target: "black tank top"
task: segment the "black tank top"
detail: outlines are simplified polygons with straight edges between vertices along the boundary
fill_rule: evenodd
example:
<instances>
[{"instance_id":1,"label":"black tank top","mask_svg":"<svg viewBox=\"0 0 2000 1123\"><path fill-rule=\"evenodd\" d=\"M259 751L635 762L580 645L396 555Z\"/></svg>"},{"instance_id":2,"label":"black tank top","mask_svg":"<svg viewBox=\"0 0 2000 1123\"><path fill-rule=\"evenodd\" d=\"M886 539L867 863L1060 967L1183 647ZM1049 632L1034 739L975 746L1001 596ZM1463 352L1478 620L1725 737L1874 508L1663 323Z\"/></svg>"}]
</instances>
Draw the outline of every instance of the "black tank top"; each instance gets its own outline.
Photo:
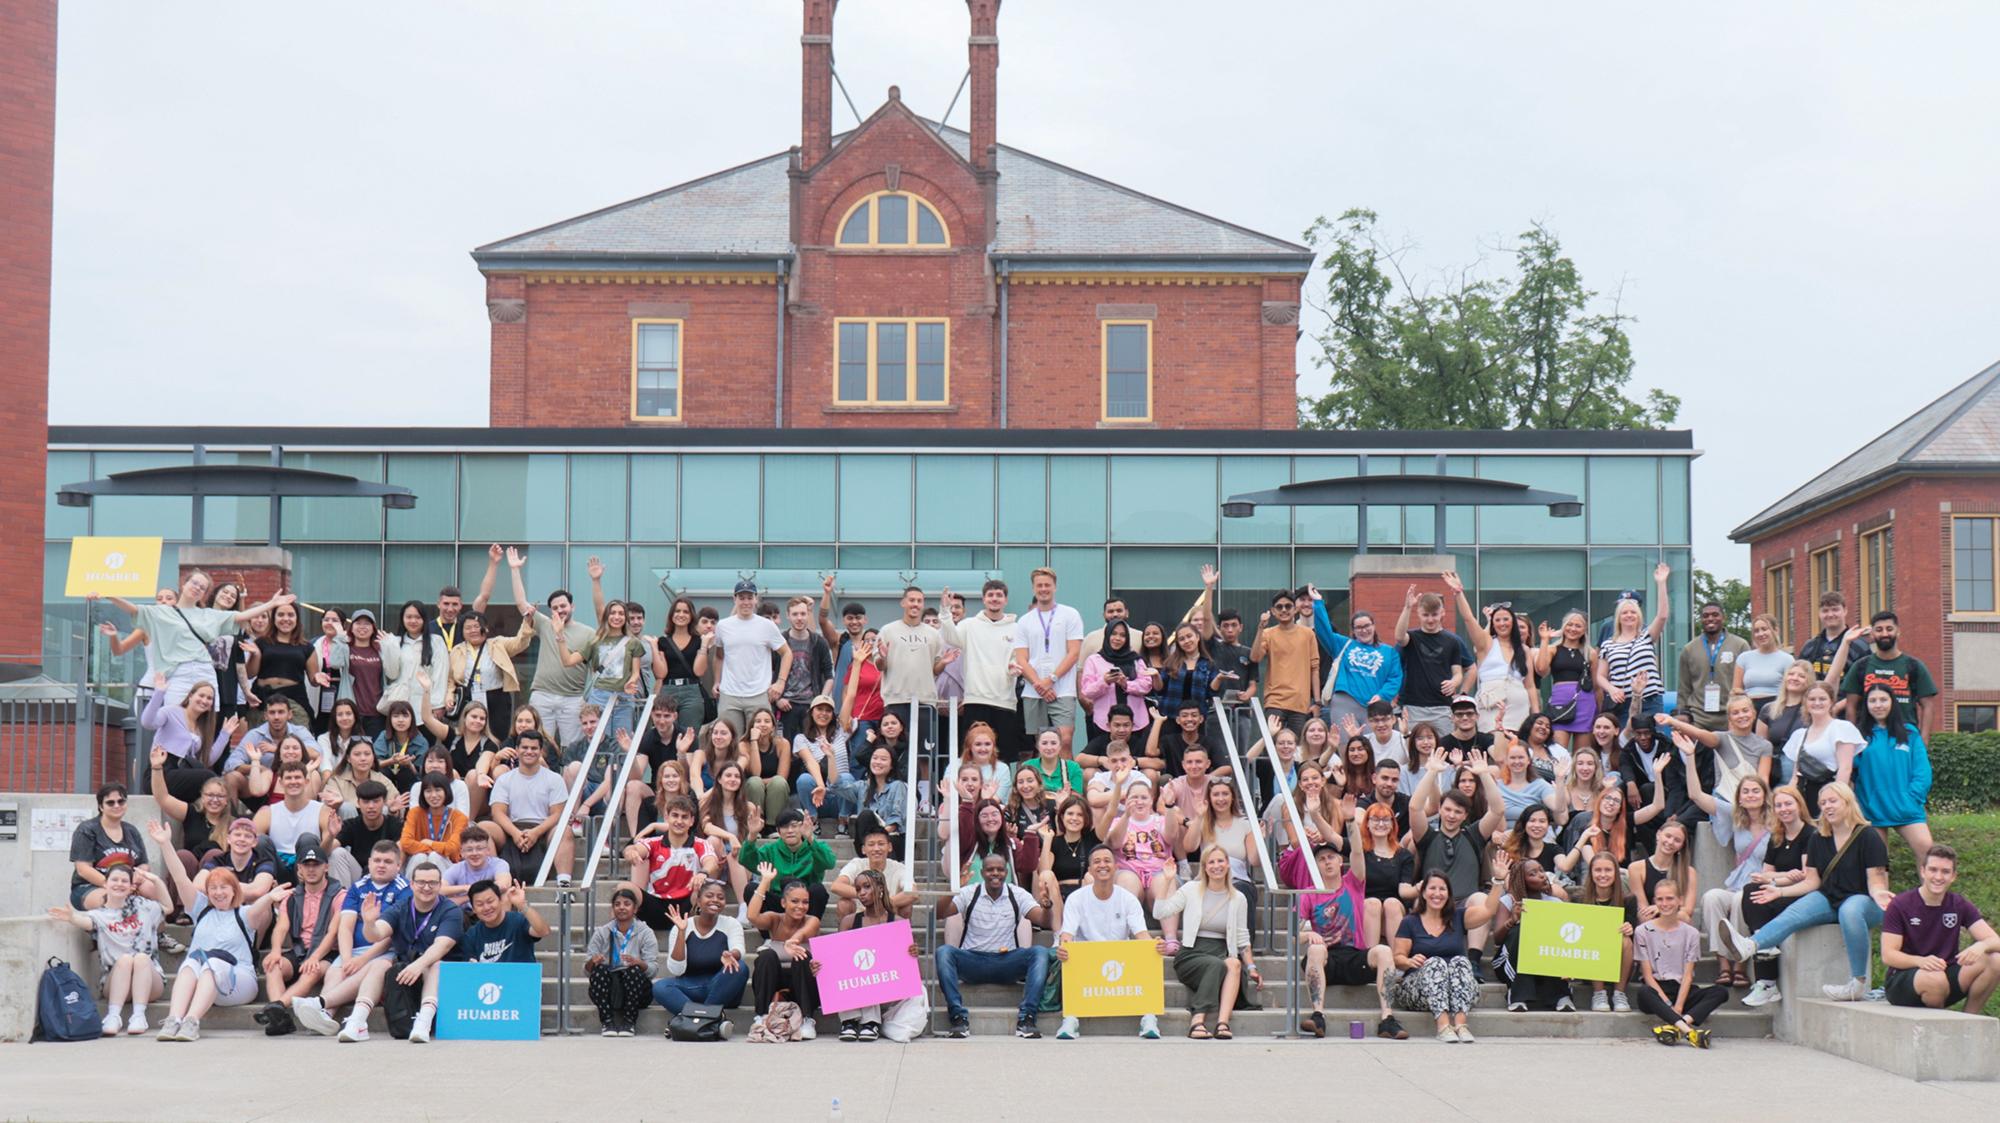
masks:
<instances>
[{"instance_id":1,"label":"black tank top","mask_svg":"<svg viewBox=\"0 0 2000 1123\"><path fill-rule=\"evenodd\" d=\"M1550 670L1550 678L1554 683L1579 682L1583 680L1588 670L1589 662L1587 653L1584 649L1558 646L1551 657Z\"/></svg>"}]
</instances>

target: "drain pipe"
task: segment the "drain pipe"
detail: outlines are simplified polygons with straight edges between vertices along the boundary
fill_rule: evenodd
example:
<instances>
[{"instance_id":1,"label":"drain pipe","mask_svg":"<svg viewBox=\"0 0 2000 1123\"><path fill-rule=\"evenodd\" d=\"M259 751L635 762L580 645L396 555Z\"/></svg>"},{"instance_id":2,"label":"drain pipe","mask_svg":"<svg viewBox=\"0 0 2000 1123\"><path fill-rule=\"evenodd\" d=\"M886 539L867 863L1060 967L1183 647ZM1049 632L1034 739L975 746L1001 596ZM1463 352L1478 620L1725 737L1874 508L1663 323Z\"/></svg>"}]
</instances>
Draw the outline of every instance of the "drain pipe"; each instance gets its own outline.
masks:
<instances>
[{"instance_id":1,"label":"drain pipe","mask_svg":"<svg viewBox=\"0 0 2000 1123\"><path fill-rule=\"evenodd\" d=\"M784 424L784 379L786 351L786 312L788 300L788 282L787 263L782 260L778 263L776 286L777 298L774 428L782 429Z\"/></svg>"},{"instance_id":2,"label":"drain pipe","mask_svg":"<svg viewBox=\"0 0 2000 1123\"><path fill-rule=\"evenodd\" d=\"M1005 430L1008 426L1008 284L1009 264L1004 258L997 262L999 282L999 356L998 360L999 400L998 427Z\"/></svg>"}]
</instances>

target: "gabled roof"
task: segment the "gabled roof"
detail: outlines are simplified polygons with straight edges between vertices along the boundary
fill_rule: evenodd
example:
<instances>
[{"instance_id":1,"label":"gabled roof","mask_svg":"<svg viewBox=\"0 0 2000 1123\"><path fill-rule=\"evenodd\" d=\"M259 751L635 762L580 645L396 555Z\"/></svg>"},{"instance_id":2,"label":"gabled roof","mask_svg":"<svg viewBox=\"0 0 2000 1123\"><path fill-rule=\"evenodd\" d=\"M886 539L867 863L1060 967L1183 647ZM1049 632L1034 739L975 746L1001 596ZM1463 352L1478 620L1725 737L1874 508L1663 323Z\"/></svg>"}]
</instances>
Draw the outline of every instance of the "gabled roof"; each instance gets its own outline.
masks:
<instances>
[{"instance_id":1,"label":"gabled roof","mask_svg":"<svg viewBox=\"0 0 2000 1123\"><path fill-rule=\"evenodd\" d=\"M1916 412L1732 531L1730 537L1737 542L1748 542L1786 522L1814 512L1895 475L1931 472L2000 470L2000 363L1995 363Z\"/></svg>"},{"instance_id":2,"label":"gabled roof","mask_svg":"<svg viewBox=\"0 0 2000 1123\"><path fill-rule=\"evenodd\" d=\"M1091 260L1234 262L1303 273L1314 260L1311 248L1241 227L1004 145L999 146L995 256L1031 261ZM603 209L478 247L472 254L482 267L505 267L539 262L769 260L789 257L789 151L780 153ZM924 121L963 159L970 145L966 132ZM836 150L858 129L834 138Z\"/></svg>"}]
</instances>

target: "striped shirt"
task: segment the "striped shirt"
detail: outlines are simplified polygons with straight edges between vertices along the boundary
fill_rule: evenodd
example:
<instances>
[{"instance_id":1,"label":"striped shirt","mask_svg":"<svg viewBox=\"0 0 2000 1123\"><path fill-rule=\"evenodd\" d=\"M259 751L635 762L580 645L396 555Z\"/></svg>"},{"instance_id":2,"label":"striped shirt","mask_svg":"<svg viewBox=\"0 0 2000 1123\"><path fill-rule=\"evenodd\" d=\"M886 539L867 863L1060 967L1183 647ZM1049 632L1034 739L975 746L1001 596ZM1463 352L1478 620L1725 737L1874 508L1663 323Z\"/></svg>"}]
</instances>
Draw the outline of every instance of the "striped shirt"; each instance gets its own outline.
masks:
<instances>
[{"instance_id":1,"label":"striped shirt","mask_svg":"<svg viewBox=\"0 0 2000 1123\"><path fill-rule=\"evenodd\" d=\"M1662 696L1664 690L1655 640L1643 634L1638 638L1630 640L1609 640L1600 647L1600 654L1605 663L1607 676L1612 685L1623 691L1628 691L1638 673L1646 673L1648 681L1645 697Z\"/></svg>"}]
</instances>

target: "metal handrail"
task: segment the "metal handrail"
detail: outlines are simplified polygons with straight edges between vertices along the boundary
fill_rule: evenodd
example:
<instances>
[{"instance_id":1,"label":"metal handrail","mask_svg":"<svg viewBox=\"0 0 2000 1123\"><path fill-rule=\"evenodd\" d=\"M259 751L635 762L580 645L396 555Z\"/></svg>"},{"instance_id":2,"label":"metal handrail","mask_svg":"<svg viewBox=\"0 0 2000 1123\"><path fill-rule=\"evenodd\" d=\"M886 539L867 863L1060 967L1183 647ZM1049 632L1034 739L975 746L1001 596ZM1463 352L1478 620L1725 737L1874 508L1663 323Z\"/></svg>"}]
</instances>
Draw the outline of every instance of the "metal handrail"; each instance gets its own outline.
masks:
<instances>
[{"instance_id":1,"label":"metal handrail","mask_svg":"<svg viewBox=\"0 0 2000 1123\"><path fill-rule=\"evenodd\" d=\"M1267 850L1255 799L1244 758L1235 741L1229 718L1220 699L1215 698L1212 702L1225 747L1230 757L1237 783L1239 800L1249 825L1253 841L1261 853ZM1274 892L1280 888L1272 861L1260 860L1259 867L1267 890ZM1198 868L1200 860L1198 855L1195 862Z\"/></svg>"},{"instance_id":2,"label":"metal handrail","mask_svg":"<svg viewBox=\"0 0 2000 1123\"><path fill-rule=\"evenodd\" d=\"M1291 793L1290 785L1275 756L1275 743L1267 719L1260 701L1254 697L1250 701L1253 715L1266 744L1273 746L1273 770L1279 797L1297 835L1303 844L1306 834L1303 822ZM1302 854L1315 891L1325 891L1326 887L1310 852Z\"/></svg>"},{"instance_id":3,"label":"metal handrail","mask_svg":"<svg viewBox=\"0 0 2000 1123\"><path fill-rule=\"evenodd\" d=\"M609 790L612 794L607 800L601 817L602 825L592 843L581 884L588 888L593 883L598 864L615 832L620 818L614 811L620 802L630 773L638 756L636 741L629 745L620 747L625 756L616 778ZM635 726L637 730L649 729L650 715L659 696L657 692L649 696ZM579 781L587 782L588 770L587 765L579 774ZM607 722L600 720L599 733Z\"/></svg>"},{"instance_id":4,"label":"metal handrail","mask_svg":"<svg viewBox=\"0 0 2000 1123\"><path fill-rule=\"evenodd\" d=\"M919 817L917 772L920 723L920 701L913 696L910 705L910 722L906 728L905 739L910 748L907 752L904 864L913 879L917 871L916 852L916 826ZM864 793L872 782L868 761L863 761ZM933 722L932 744L925 749L934 755L936 730Z\"/></svg>"},{"instance_id":5,"label":"metal handrail","mask_svg":"<svg viewBox=\"0 0 2000 1123\"><path fill-rule=\"evenodd\" d=\"M958 739L958 710L954 707L950 714L947 758L953 763L946 769L947 777L940 779L948 812L940 824L950 824L947 830L948 868L949 884L954 895L962 887L961 854L961 838L957 827L958 795L956 781L956 747Z\"/></svg>"},{"instance_id":6,"label":"metal handrail","mask_svg":"<svg viewBox=\"0 0 2000 1123\"><path fill-rule=\"evenodd\" d=\"M575 783L566 797L558 830L566 830L582 791L587 784L590 765L597 753L609 723L601 718L594 730ZM560 843L551 841L532 886L538 887L544 885Z\"/></svg>"}]
</instances>

